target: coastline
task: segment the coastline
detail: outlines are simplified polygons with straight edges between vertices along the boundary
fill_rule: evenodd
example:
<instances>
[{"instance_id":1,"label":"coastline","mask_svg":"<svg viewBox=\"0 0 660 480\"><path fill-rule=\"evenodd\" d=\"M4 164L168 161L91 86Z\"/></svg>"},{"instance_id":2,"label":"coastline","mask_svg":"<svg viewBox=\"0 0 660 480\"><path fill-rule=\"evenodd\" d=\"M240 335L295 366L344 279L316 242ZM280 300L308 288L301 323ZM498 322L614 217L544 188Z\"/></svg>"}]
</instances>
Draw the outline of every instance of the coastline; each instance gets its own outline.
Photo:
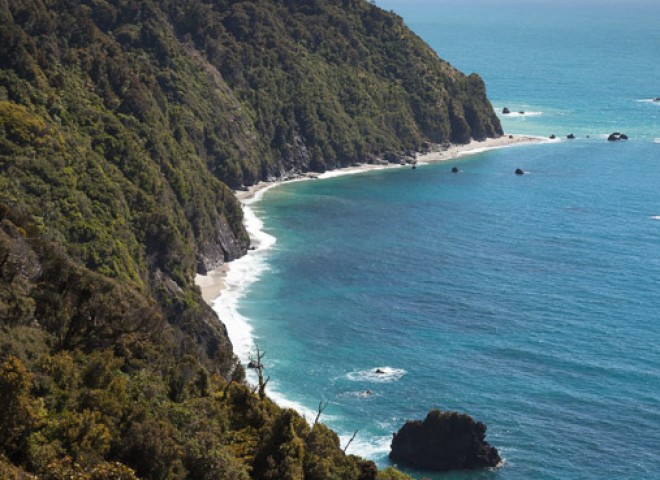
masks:
<instances>
[{"instance_id":1,"label":"coastline","mask_svg":"<svg viewBox=\"0 0 660 480\"><path fill-rule=\"evenodd\" d=\"M248 363L250 354L258 342L249 319L241 315L239 308L240 302L245 296L250 285L257 281L268 268L267 258L277 239L263 230L263 223L255 211L254 205L261 201L267 191L285 183L331 178L339 176L355 174L376 170L399 168L411 168L410 164L366 164L329 171L322 174L312 173L290 179L271 182L260 182L244 191L234 192L242 205L244 214L244 224L251 240L251 248L245 256L209 271L207 275L196 275L195 282L200 288L203 298L213 309L225 325L235 353L242 363ZM458 159L462 157L502 148L548 142L545 138L522 135L505 135L499 138L480 142L474 141L464 145L438 146L430 152L416 155L416 165L423 165ZM269 397L279 405L285 408L292 408L308 418L313 418L316 413L310 407L291 401L279 390L276 381L270 384ZM360 454L367 457L387 450L391 439L388 437L378 438L375 444L366 441L357 441L351 444L350 453ZM256 377L253 371L247 370L248 382L256 383ZM345 443L351 435L341 432L340 437Z\"/></svg>"},{"instance_id":2,"label":"coastline","mask_svg":"<svg viewBox=\"0 0 660 480\"><path fill-rule=\"evenodd\" d=\"M452 145L447 148L437 147L429 153L419 154L416 159L418 165L422 165L451 160L492 150L530 144L550 142L550 140L540 137L525 135L504 135L498 138L481 141L472 140L469 144ZM243 191L235 191L235 195L242 204L244 208L261 200L265 192L270 189L286 183L315 179L322 179L383 169L403 168L398 164L364 164L360 165L333 170L321 174L315 173L308 173L292 179L269 182L260 182ZM230 263L226 263L215 269L209 271L207 275L196 275L195 282L200 289L204 300L212 307L221 296L226 287L226 278L231 268L236 261ZM260 250L261 236L252 232L248 229L254 249L250 252L256 252ZM410 166L405 164L404 168ZM249 213L254 213L249 209Z\"/></svg>"},{"instance_id":3,"label":"coastline","mask_svg":"<svg viewBox=\"0 0 660 480\"><path fill-rule=\"evenodd\" d=\"M376 170L400 168L412 168L409 164L404 165L389 163L387 164L364 164L328 171L321 174L315 173L307 173L294 178L269 182L262 181L242 191L235 191L235 195L241 203L244 211L244 223L250 237L252 249L243 257L230 263L225 263L204 275L196 274L195 283L200 289L202 297L216 312L226 326L236 354L242 362L247 363L249 354L254 345L251 328L246 319L242 319L235 309L247 286L255 281L267 267L262 257L265 251L275 245L276 239L262 231L263 224L254 212L252 205L260 201L267 190L286 183L316 179L324 179ZM437 144L430 152L416 155L416 165L423 165L452 160L492 150L517 146L559 141L528 135L503 135L498 138L490 138L483 141L472 140L469 144L450 145L446 147ZM233 321L237 316L241 320L237 322Z\"/></svg>"},{"instance_id":4,"label":"coastline","mask_svg":"<svg viewBox=\"0 0 660 480\"><path fill-rule=\"evenodd\" d=\"M427 153L421 153L416 156L416 165L422 165L447 161L492 150L517 146L558 141L536 136L516 134L510 135L506 134L498 138L489 138L483 141L472 140L469 144L450 144L448 148L437 144ZM312 172L303 174L297 177L285 180L277 180L273 182L260 182L243 190L234 192L239 201L243 203L250 201L256 198L260 199L264 191L282 184L291 182L315 179L324 179L376 170L400 168L410 168L409 164L403 165L392 163L385 164L363 164L331 170L321 173Z\"/></svg>"}]
</instances>

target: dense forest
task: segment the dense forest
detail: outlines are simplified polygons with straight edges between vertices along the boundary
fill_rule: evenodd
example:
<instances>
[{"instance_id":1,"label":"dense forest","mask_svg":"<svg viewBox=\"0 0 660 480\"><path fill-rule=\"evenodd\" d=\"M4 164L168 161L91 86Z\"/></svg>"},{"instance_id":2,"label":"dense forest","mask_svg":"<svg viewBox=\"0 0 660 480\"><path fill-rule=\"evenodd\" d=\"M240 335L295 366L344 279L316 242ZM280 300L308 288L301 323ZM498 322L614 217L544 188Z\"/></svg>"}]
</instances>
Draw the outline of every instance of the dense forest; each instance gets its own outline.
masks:
<instances>
[{"instance_id":1,"label":"dense forest","mask_svg":"<svg viewBox=\"0 0 660 480\"><path fill-rule=\"evenodd\" d=\"M243 367L236 361L223 324L201 298L193 276L245 254L250 244L233 190L265 180L397 157L400 152L425 150L431 144L499 136L502 132L478 75L465 76L440 59L394 15L362 0L0 0L0 406L0 478L91 479L389 479L405 477L390 469L378 472L373 463L344 453L336 435L321 423L310 424L293 411L282 409L244 384Z\"/></svg>"}]
</instances>

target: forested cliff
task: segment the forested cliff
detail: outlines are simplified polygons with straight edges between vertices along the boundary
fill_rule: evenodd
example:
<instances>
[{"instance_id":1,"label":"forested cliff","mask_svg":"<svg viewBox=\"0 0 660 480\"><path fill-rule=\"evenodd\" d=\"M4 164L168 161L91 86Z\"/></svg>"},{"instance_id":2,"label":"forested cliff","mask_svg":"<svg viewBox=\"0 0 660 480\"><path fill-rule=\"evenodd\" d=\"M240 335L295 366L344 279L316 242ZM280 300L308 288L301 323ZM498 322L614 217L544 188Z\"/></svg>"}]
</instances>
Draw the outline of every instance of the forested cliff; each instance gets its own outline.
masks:
<instances>
[{"instance_id":1,"label":"forested cliff","mask_svg":"<svg viewBox=\"0 0 660 480\"><path fill-rule=\"evenodd\" d=\"M0 0L0 401L0 477L13 478L28 470L45 478L181 478L376 478L373 464L342 453L335 435L321 425L310 427L294 413L280 409L229 379L242 379L223 325L201 298L193 276L246 253L249 244L240 207L231 190L259 181L382 159L404 151L426 149L430 143L460 142L502 135L479 76L465 76L440 59L394 15L361 0Z\"/></svg>"}]
</instances>

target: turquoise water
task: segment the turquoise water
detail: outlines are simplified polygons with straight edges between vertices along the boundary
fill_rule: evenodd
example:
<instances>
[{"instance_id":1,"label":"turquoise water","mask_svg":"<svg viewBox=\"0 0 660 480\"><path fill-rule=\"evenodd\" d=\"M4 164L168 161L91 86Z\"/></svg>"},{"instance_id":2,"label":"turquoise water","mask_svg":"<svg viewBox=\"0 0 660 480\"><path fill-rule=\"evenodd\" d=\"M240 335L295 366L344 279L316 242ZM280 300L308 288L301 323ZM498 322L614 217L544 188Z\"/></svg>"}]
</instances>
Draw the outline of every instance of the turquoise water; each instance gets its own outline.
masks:
<instances>
[{"instance_id":1,"label":"turquoise water","mask_svg":"<svg viewBox=\"0 0 660 480\"><path fill-rule=\"evenodd\" d=\"M330 402L322 418L342 435L342 442L360 429L350 450L386 465L390 436L407 419L422 418L431 407L464 411L489 425L487 437L507 461L497 470L414 476L444 479L660 479L660 188L660 105L647 101L660 95L660 5L599 2L526 6L516 3L449 6L445 2L381 1L377 4L395 11L444 58L466 72L478 71L485 79L494 105L535 114L502 118L506 132L542 135L576 133L576 140L496 150L413 170L401 168L285 185L264 193L265 200L249 206L248 223L262 245L230 272L230 288L217 307L229 325L239 353L244 355L254 339L266 352L273 396L312 417L320 400ZM616 129L631 135L631 141L612 144L602 138ZM519 167L530 173L520 177L511 172ZM456 164L462 173L449 173Z\"/></svg>"}]
</instances>

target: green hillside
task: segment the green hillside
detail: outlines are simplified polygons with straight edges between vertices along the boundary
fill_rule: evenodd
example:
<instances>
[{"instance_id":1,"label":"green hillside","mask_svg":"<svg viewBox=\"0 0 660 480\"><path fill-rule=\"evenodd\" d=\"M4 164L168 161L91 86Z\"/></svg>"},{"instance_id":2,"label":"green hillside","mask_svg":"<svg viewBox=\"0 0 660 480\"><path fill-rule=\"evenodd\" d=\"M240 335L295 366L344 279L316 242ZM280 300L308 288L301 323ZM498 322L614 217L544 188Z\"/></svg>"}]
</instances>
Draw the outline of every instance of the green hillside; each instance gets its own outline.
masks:
<instances>
[{"instance_id":1,"label":"green hillside","mask_svg":"<svg viewBox=\"0 0 660 480\"><path fill-rule=\"evenodd\" d=\"M0 478L20 478L21 472L32 472L43 478L195 478L376 478L373 464L343 453L336 436L322 425L310 426L295 413L280 409L242 385L242 366L237 365L223 324L202 300L193 276L244 255L250 245L233 190L264 180L397 157L405 152L425 150L431 144L499 136L502 132L478 75L465 76L440 59L394 15L362 0L215 0L0 0L0 405ZM395 478L396 473L385 472L378 478Z\"/></svg>"}]
</instances>

